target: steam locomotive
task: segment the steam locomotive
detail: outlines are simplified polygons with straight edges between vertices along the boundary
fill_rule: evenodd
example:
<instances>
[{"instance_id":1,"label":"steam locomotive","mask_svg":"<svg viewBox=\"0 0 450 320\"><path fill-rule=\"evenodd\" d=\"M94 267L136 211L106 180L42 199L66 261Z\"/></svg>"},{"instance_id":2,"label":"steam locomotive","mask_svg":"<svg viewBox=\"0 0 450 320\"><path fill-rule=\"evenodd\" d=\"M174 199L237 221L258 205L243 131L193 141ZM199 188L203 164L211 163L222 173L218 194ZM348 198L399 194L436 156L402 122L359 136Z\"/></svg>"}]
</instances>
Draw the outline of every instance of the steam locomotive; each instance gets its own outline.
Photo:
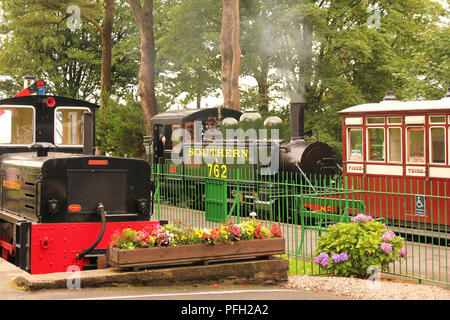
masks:
<instances>
[{"instance_id":1,"label":"steam locomotive","mask_svg":"<svg viewBox=\"0 0 450 320\"><path fill-rule=\"evenodd\" d=\"M276 211L277 200L276 195L279 191L269 188L267 182L260 185L256 181L281 181L290 177L298 177L304 180L306 186L310 184L310 179L315 176L331 180L342 171L337 162L335 151L327 144L319 141L308 141L304 139L304 115L305 103L291 103L291 140L283 140L270 135L272 127L276 129L281 120L274 117L268 117L263 125L259 113L245 113L225 108L170 110L152 117L153 137L146 137L146 153L149 161L158 172L165 197L197 209L203 209L205 194L205 178L220 178L228 180L228 202L234 202L238 180L240 189L241 204L248 211L258 210L263 212ZM246 176L236 177L237 172L245 172ZM262 137L258 128L267 129ZM297 194L300 190L291 190Z\"/></svg>"},{"instance_id":2,"label":"steam locomotive","mask_svg":"<svg viewBox=\"0 0 450 320\"><path fill-rule=\"evenodd\" d=\"M1 167L0 210L0 249L2 258L33 274L37 274L67 271L69 267L84 270L97 267L104 263L104 255L114 232L127 228L143 229L156 227L160 221L150 221L152 213L152 186L150 178L150 166L145 160L102 156L94 156L94 129L95 113L99 106L91 103L65 97L45 95L45 83L39 80L12 98L0 100L0 163Z\"/></svg>"}]
</instances>

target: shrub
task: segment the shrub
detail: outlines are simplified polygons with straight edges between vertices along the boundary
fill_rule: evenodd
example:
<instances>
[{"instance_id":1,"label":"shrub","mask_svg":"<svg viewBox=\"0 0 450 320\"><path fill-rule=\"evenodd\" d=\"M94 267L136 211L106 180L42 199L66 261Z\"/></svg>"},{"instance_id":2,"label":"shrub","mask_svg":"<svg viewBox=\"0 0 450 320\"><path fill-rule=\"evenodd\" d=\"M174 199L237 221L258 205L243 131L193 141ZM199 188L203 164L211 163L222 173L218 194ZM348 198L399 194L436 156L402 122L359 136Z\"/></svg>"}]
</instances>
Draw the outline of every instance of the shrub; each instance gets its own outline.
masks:
<instances>
[{"instance_id":1,"label":"shrub","mask_svg":"<svg viewBox=\"0 0 450 320\"><path fill-rule=\"evenodd\" d=\"M365 216L361 214L356 217L349 223L339 223L329 227L329 231L321 236L318 241L318 245L315 251L316 258L314 259L314 263L323 266L332 274L339 276L347 276L363 278L368 277L367 270L370 266L376 266L381 270L387 270L389 264L406 256L406 252L403 246L403 238L395 235L395 233L387 229L381 222L375 221L369 216Z\"/></svg>"}]
</instances>

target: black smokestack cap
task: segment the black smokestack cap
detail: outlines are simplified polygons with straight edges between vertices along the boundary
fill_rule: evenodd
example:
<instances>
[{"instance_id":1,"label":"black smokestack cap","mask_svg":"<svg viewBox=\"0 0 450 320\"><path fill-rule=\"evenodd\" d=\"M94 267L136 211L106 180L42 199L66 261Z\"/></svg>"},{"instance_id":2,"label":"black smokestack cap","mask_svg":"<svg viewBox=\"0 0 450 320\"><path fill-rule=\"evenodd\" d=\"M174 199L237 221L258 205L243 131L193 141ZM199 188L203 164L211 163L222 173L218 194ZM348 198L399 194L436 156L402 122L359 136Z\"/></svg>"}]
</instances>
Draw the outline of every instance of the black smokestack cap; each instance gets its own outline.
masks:
<instances>
[{"instance_id":1,"label":"black smokestack cap","mask_svg":"<svg viewBox=\"0 0 450 320\"><path fill-rule=\"evenodd\" d=\"M290 118L291 134L291 138L292 140L297 139L303 139L304 137L304 112L306 105L307 104L303 101L300 101L296 102L291 102L290 105Z\"/></svg>"},{"instance_id":2,"label":"black smokestack cap","mask_svg":"<svg viewBox=\"0 0 450 320\"><path fill-rule=\"evenodd\" d=\"M393 91L387 91L386 95L383 100L384 101L397 101L397 98L395 96Z\"/></svg>"}]
</instances>

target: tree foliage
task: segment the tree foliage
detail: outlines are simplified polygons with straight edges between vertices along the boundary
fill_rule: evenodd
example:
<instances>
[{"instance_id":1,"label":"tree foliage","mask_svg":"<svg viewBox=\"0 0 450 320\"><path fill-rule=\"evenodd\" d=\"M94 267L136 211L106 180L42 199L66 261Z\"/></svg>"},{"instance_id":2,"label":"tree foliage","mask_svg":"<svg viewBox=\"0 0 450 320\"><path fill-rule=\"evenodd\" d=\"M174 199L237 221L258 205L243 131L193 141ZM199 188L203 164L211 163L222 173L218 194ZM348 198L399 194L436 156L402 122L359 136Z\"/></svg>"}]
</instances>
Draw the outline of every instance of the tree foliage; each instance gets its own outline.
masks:
<instances>
[{"instance_id":1,"label":"tree foliage","mask_svg":"<svg viewBox=\"0 0 450 320\"><path fill-rule=\"evenodd\" d=\"M449 85L449 11L433 0L375 0L239 0L241 61L239 94L241 108L257 110L265 116L278 115L284 120L285 132L289 132L289 101L301 99L307 102L305 133L309 139L319 139L328 143L341 153L341 119L336 112L356 104L381 101L388 90L393 90L398 99L440 99ZM141 41L142 35L130 5L151 1L105 0L75 0L67 1L45 0L3 0L2 5L0 32L0 94L11 95L21 89L21 76L31 74L45 79L52 93L98 102L100 98L100 89L103 46L98 27L105 26L105 11L107 2L114 6L114 22L112 30L111 79L110 92L114 106L102 112L121 112L135 121L139 111L131 107L131 100L138 101L138 72L142 65ZM215 0L153 0L154 71L155 101L159 101L153 113L175 106L183 108L192 103L198 107L205 107L206 97L221 96L221 56L222 2ZM66 11L68 4L80 6L84 23L79 30L70 31L65 24L70 16ZM127 147L111 143L127 143L128 139L108 138L98 140L104 150L131 154ZM117 127L108 129L123 133L120 121L111 120Z\"/></svg>"}]
</instances>

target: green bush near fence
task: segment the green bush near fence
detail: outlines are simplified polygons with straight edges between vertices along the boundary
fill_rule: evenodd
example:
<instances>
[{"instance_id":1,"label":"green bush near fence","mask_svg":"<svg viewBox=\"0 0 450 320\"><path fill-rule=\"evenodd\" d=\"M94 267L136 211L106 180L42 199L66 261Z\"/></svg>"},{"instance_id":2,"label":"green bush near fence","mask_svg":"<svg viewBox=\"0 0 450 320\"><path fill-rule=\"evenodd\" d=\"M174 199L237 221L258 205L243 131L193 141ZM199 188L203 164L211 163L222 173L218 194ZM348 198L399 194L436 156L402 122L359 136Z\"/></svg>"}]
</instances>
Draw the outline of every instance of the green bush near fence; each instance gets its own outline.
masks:
<instances>
[{"instance_id":1,"label":"green bush near fence","mask_svg":"<svg viewBox=\"0 0 450 320\"><path fill-rule=\"evenodd\" d=\"M404 248L404 239L387 229L385 225L380 222L372 220L374 219L361 214L351 219L353 221L349 223L340 223L330 226L328 232L324 234L318 239L318 243L315 254L314 264L321 265L326 268L327 272L339 276L346 276L362 278L366 278L370 275L369 270L375 267L382 271L387 271L390 263L399 260L407 254Z\"/></svg>"}]
</instances>

